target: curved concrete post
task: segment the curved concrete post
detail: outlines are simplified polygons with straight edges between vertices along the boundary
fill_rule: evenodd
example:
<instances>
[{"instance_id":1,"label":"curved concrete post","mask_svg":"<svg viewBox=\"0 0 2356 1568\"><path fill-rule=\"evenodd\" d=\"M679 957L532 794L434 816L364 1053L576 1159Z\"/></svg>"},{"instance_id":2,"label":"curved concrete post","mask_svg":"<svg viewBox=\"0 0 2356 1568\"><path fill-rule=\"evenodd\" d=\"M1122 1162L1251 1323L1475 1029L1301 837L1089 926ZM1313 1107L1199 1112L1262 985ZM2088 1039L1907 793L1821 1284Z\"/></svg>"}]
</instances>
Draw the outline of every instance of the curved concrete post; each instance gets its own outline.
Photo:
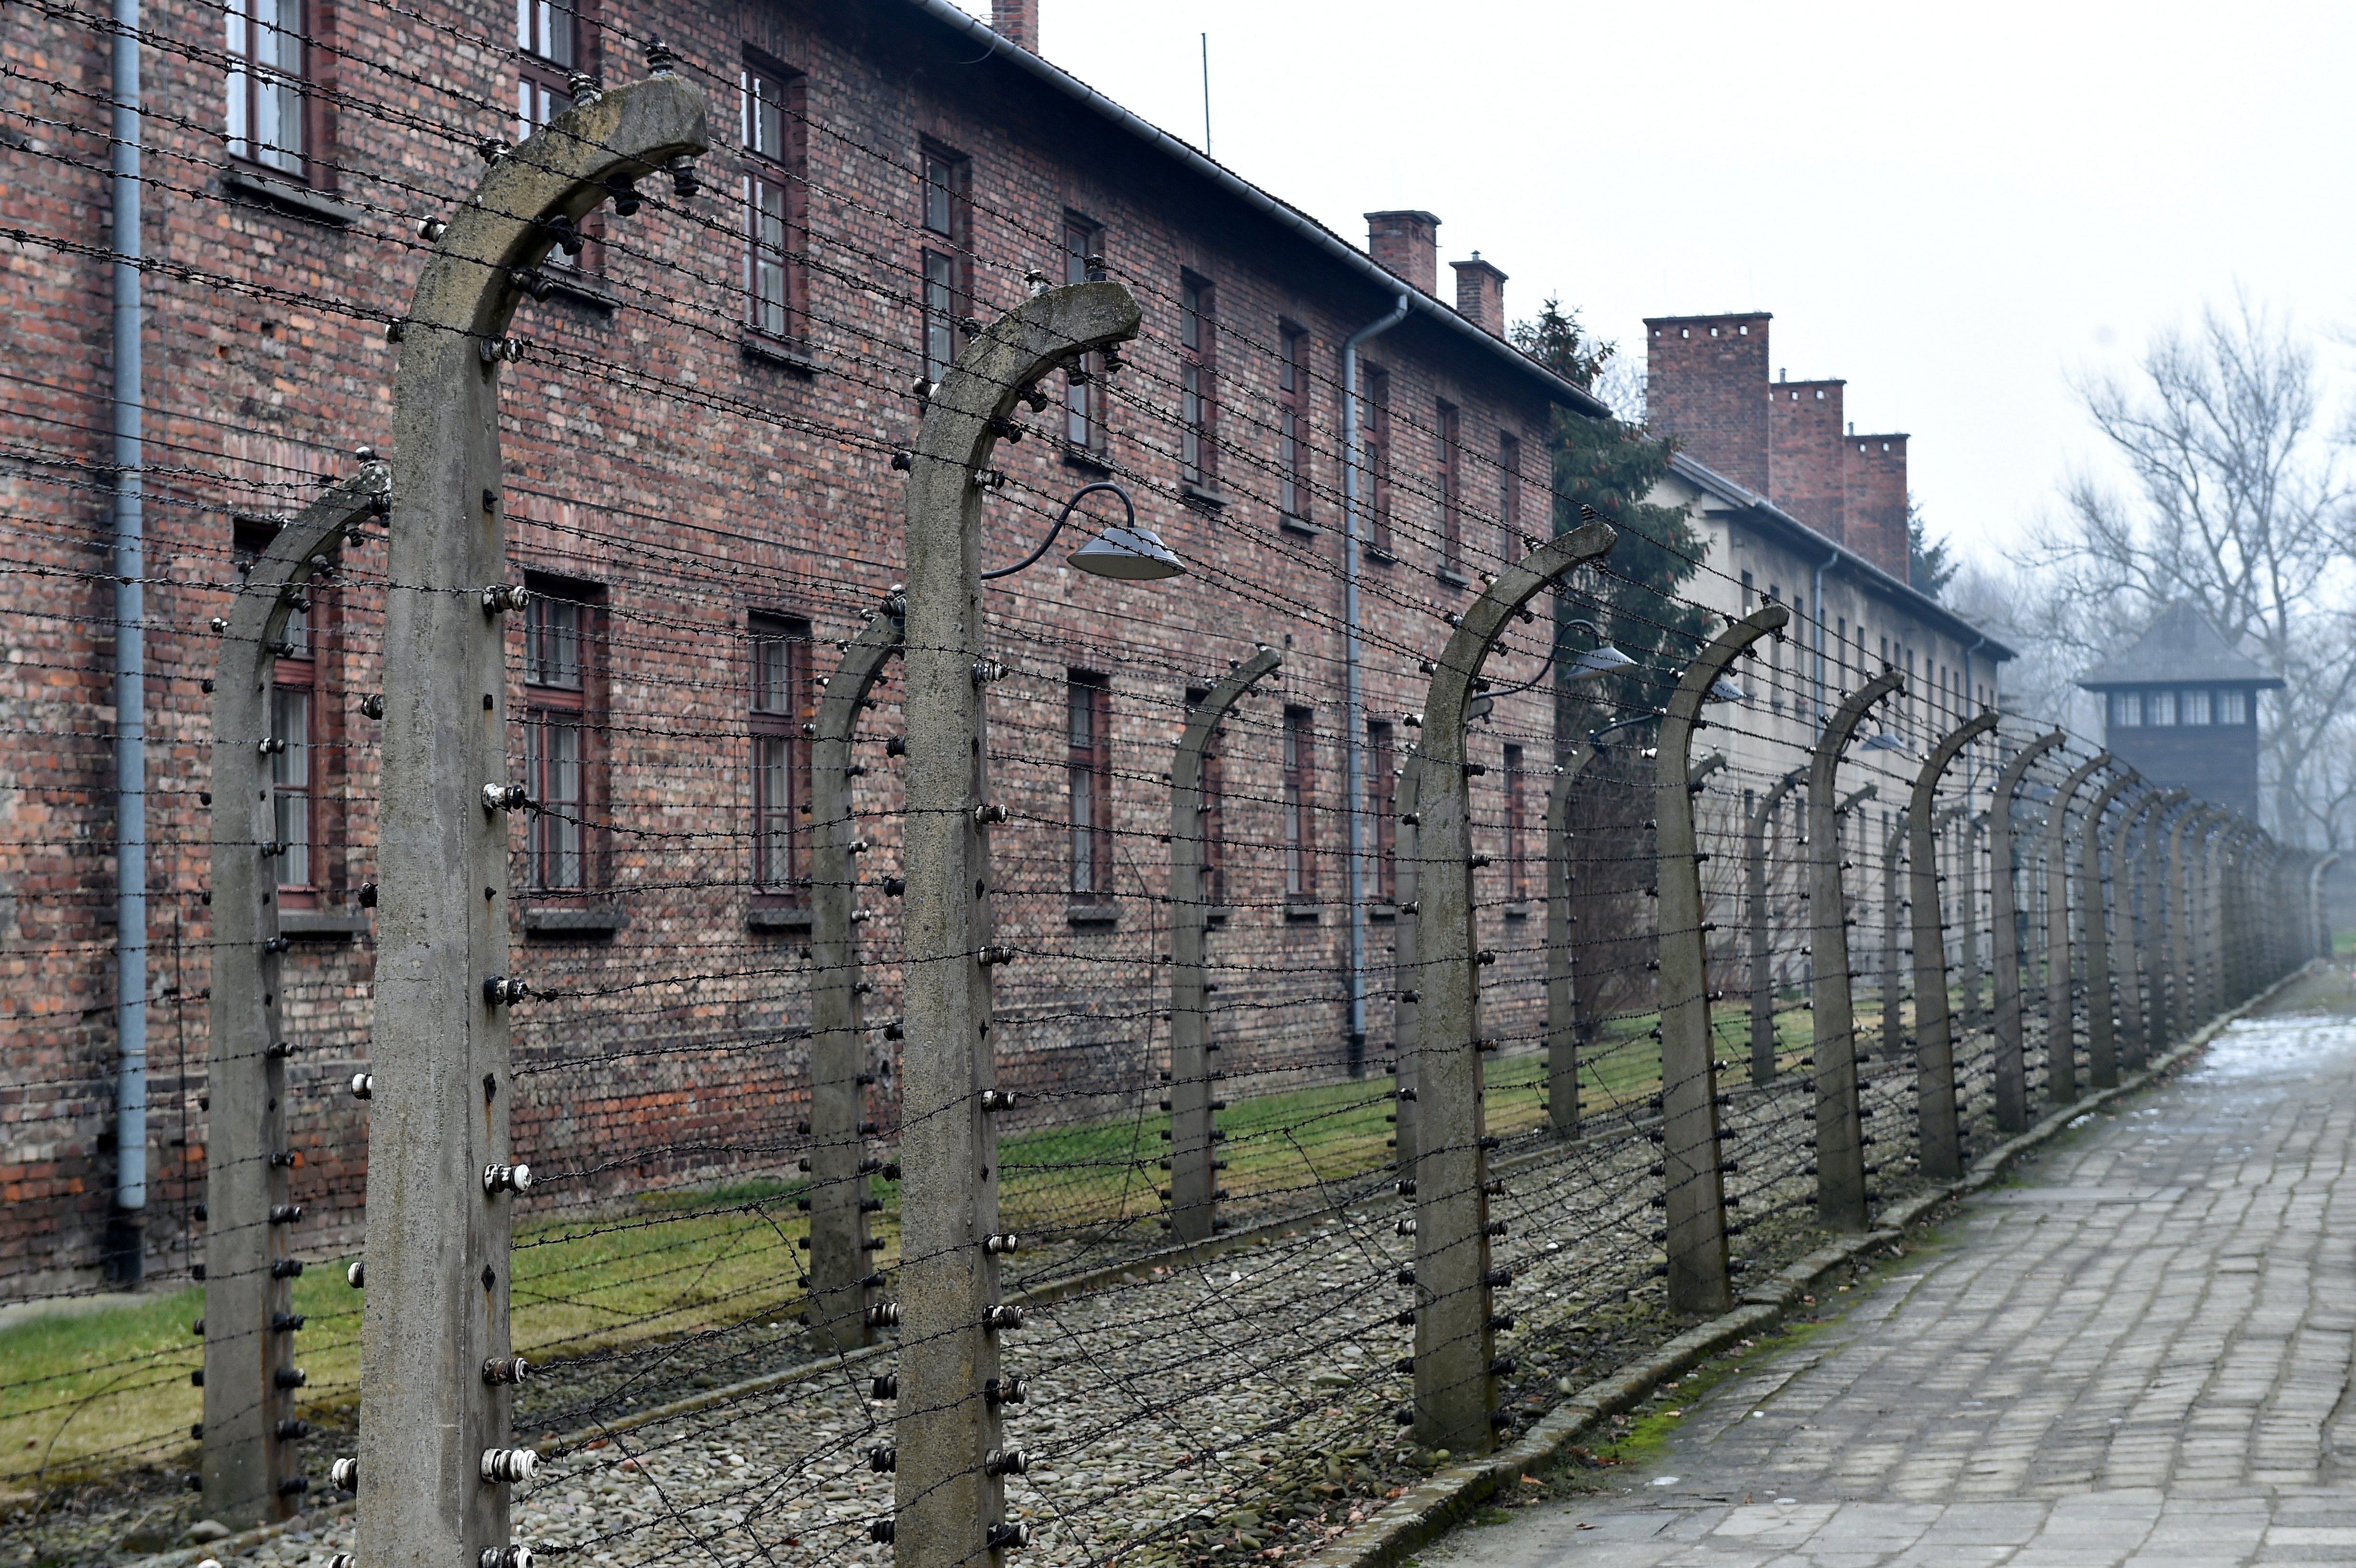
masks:
<instances>
[{"instance_id":1,"label":"curved concrete post","mask_svg":"<svg viewBox=\"0 0 2356 1568\"><path fill-rule=\"evenodd\" d=\"M1891 694L1903 693L1904 682L1895 671L1886 671L1844 699L1826 724L1811 755L1808 790L1812 939L1811 947L1819 1214L1822 1223L1837 1232L1862 1232L1868 1222L1858 1090L1853 1008L1836 777L1841 754L1868 709Z\"/></svg>"},{"instance_id":2,"label":"curved concrete post","mask_svg":"<svg viewBox=\"0 0 2356 1568\"><path fill-rule=\"evenodd\" d=\"M1542 545L1509 567L1471 603L1438 662L1429 688L1420 750L1419 856L1425 869L1418 883L1422 995L1415 1075L1417 1101L1415 1432L1419 1443L1461 1454L1486 1454L1494 1444L1494 1387L1485 1130L1483 1120L1471 836L1465 768L1465 709L1472 686L1496 639L1526 602L1571 571L1608 554L1617 537L1609 525L1590 523Z\"/></svg>"},{"instance_id":3,"label":"curved concrete post","mask_svg":"<svg viewBox=\"0 0 2356 1568\"><path fill-rule=\"evenodd\" d=\"M2071 802L2092 774L2111 763L2111 755L2104 750L2076 768L2057 790L2049 806L2045 835L2047 891L2045 915L2045 996L2047 1017L2048 1098L2054 1104L2073 1103L2077 1097L2073 986L2068 891L2067 828Z\"/></svg>"},{"instance_id":4,"label":"curved concrete post","mask_svg":"<svg viewBox=\"0 0 2356 1568\"><path fill-rule=\"evenodd\" d=\"M1176 1236L1186 1242L1203 1242L1224 1225L1215 1218L1216 1187L1215 1080L1205 986L1206 841L1203 830L1203 767L1212 737L1238 699L1283 662L1280 654L1262 646L1226 674L1189 717L1174 750L1172 773L1171 877L1173 953L1171 992L1171 1222Z\"/></svg>"},{"instance_id":5,"label":"curved concrete post","mask_svg":"<svg viewBox=\"0 0 2356 1568\"><path fill-rule=\"evenodd\" d=\"M212 717L211 919L205 1262L202 1489L207 1516L237 1529L286 1518L302 1508L301 1492L283 1489L303 1475L296 1438L279 1434L296 1415L293 1385L294 1332L273 1326L293 1312L291 1179L284 1062L299 1046L285 1031L281 1007L277 859L288 848L276 840L272 759L286 741L273 733L273 674L288 618L316 574L328 569L369 518L389 510L390 471L372 462L289 520L252 566L228 618L216 667Z\"/></svg>"},{"instance_id":6,"label":"curved concrete post","mask_svg":"<svg viewBox=\"0 0 2356 1568\"><path fill-rule=\"evenodd\" d=\"M2101 789L2086 809L2081 837L2081 874L2082 925L2085 953L2090 1083L2095 1088L2115 1087L2118 1081L2115 1006L2108 918L2116 894L2103 870L2104 821L2120 795L2141 784L2140 775L2128 767Z\"/></svg>"},{"instance_id":7,"label":"curved concrete post","mask_svg":"<svg viewBox=\"0 0 2356 1568\"><path fill-rule=\"evenodd\" d=\"M1558 769L1546 802L1547 886L1547 1104L1551 1129L1563 1137L1577 1137L1581 1125L1578 1069L1580 1032L1577 1013L1575 948L1571 934L1569 808L1579 781L1597 752L1594 747L1582 741L1572 748L1568 761Z\"/></svg>"},{"instance_id":8,"label":"curved concrete post","mask_svg":"<svg viewBox=\"0 0 2356 1568\"><path fill-rule=\"evenodd\" d=\"M1395 1162L1404 1180L1413 1181L1416 1157L1416 1054L1419 1040L1422 973L1420 955L1419 801L1421 777L1420 755L1411 748L1404 755L1394 802L1396 816L1394 845L1396 906L1394 927L1395 1021L1394 1040Z\"/></svg>"},{"instance_id":9,"label":"curved concrete post","mask_svg":"<svg viewBox=\"0 0 2356 1568\"><path fill-rule=\"evenodd\" d=\"M1956 964L1961 1004L1960 1019L1963 1032L1967 1035L1987 1027L1981 986L1980 909L1977 892L1978 839L1988 823L1987 811L1966 812L1962 818L1958 849L1954 859L1958 916L1955 923L1958 932Z\"/></svg>"},{"instance_id":10,"label":"curved concrete post","mask_svg":"<svg viewBox=\"0 0 2356 1568\"><path fill-rule=\"evenodd\" d=\"M903 642L905 601L895 592L851 642L824 688L811 728L811 946L814 1024L811 1051L810 1322L816 1345L841 1351L871 1343L875 1337L867 1318L870 1291L882 1282L873 1272L865 1208L873 1161L866 1148L866 1085L873 1080L865 1054L862 979L857 938L857 891L861 883L851 779L865 770L852 761L858 719L874 685Z\"/></svg>"},{"instance_id":11,"label":"curved concrete post","mask_svg":"<svg viewBox=\"0 0 2356 1568\"><path fill-rule=\"evenodd\" d=\"M984 1318L999 1293L998 1175L996 1128L983 1096L995 1091L995 1059L990 1042L991 970L1009 955L992 943L986 891L995 881L990 857L982 690L998 668L986 656L980 602L981 488L976 477L1012 424L1017 400L1058 366L1136 336L1141 312L1121 284L1088 283L1042 292L977 334L931 393L911 455L904 514L907 580L904 706L906 717L901 1278L894 1540L899 1568L952 1568L1001 1557L987 1532L1004 1520L1004 1482L985 1463L1002 1440L1002 1406L984 1392L1000 1374L998 1337Z\"/></svg>"},{"instance_id":12,"label":"curved concrete post","mask_svg":"<svg viewBox=\"0 0 2356 1568\"><path fill-rule=\"evenodd\" d=\"M486 1168L510 1165L508 1005L529 977L509 975L509 818L484 793L509 781L507 630L487 590L509 576L499 441L499 366L514 356L505 334L513 309L559 233L609 198L609 187L706 148L703 97L685 80L667 76L613 90L561 115L493 167L450 220L421 273L403 324L392 411L393 498L386 616L370 1143L367 1174L367 1279L362 1328L357 1557L371 1568L448 1568L509 1547L509 1487L482 1479L484 1454L511 1445L511 1383L487 1384L479 1369L509 1353L509 1199L486 1191Z\"/></svg>"},{"instance_id":13,"label":"curved concrete post","mask_svg":"<svg viewBox=\"0 0 2356 1568\"><path fill-rule=\"evenodd\" d=\"M1994 787L1989 813L1990 919L1992 943L1995 1109L1997 1129L2009 1133L2026 1130L2028 1100L2024 1058L2017 869L2011 812L2029 767L2066 740L2064 732L2056 730L2031 740L2006 764Z\"/></svg>"},{"instance_id":14,"label":"curved concrete post","mask_svg":"<svg viewBox=\"0 0 2356 1568\"><path fill-rule=\"evenodd\" d=\"M2308 871L2306 890L2307 952L2308 956L2327 958L2333 956L2334 949L2324 889L2324 880L2332 868L2342 859L2341 852L2332 851L2321 855Z\"/></svg>"},{"instance_id":15,"label":"curved concrete post","mask_svg":"<svg viewBox=\"0 0 2356 1568\"><path fill-rule=\"evenodd\" d=\"M1879 1042L1884 1057L1894 1061L1904 1040L1903 1015L1905 979L1901 940L1906 900L1901 892L1901 880L1908 837L1908 808L1901 807L1886 837L1882 865L1882 942L1879 992L1882 1017Z\"/></svg>"},{"instance_id":16,"label":"curved concrete post","mask_svg":"<svg viewBox=\"0 0 2356 1568\"><path fill-rule=\"evenodd\" d=\"M1772 971L1772 912L1767 891L1767 837L1774 812L1785 797L1805 779L1804 770L1794 769L1778 781L1754 806L1746 824L1745 836L1747 910L1750 944L1749 978L1752 1083L1766 1084L1776 1077L1778 1043L1775 1021L1775 982Z\"/></svg>"},{"instance_id":17,"label":"curved concrete post","mask_svg":"<svg viewBox=\"0 0 2356 1568\"><path fill-rule=\"evenodd\" d=\"M1999 716L1988 710L1955 728L1937 741L1916 776L1908 813L1915 992L1915 1034L1918 1076L1918 1157L1922 1176L1949 1180L1961 1174L1961 1153L1942 901L1939 893L1933 802L1944 771L1967 744L1995 730Z\"/></svg>"},{"instance_id":18,"label":"curved concrete post","mask_svg":"<svg viewBox=\"0 0 2356 1568\"><path fill-rule=\"evenodd\" d=\"M1690 755L1693 733L1706 725L1700 709L1730 664L1764 636L1779 635L1791 618L1787 608L1772 603L1725 627L1686 669L1666 706L1655 755L1656 884L1658 891L1659 1005L1662 1029L1665 1195L1666 1203L1668 1291L1672 1310L1700 1316L1730 1309L1714 1044L1711 1038L1707 937L1692 797L1710 765L1692 766Z\"/></svg>"},{"instance_id":19,"label":"curved concrete post","mask_svg":"<svg viewBox=\"0 0 2356 1568\"><path fill-rule=\"evenodd\" d=\"M2168 957L2169 1038L2183 1039L2192 1030L2199 1008L2194 942L2197 926L2199 840L2206 829L2210 808L2197 804L2178 815L2169 835Z\"/></svg>"},{"instance_id":20,"label":"curved concrete post","mask_svg":"<svg viewBox=\"0 0 2356 1568\"><path fill-rule=\"evenodd\" d=\"M2200 900L2195 952L2199 978L2196 985L2200 1018L2212 1018L2222 1009L2224 989L2222 956L2224 904L2223 874L2228 856L2227 848L2234 818L2220 808L2211 812L2201 843L2199 863Z\"/></svg>"},{"instance_id":21,"label":"curved concrete post","mask_svg":"<svg viewBox=\"0 0 2356 1568\"><path fill-rule=\"evenodd\" d=\"M2126 1066L2140 1069L2150 1058L2158 1042L2154 1037L2158 1003L2158 970L2151 955L2157 928L2150 904L2156 880L2152 873L2159 818L2187 795L2183 789L2151 790L2141 796L2123 822L2114 847L2115 881L2123 876L2126 886L2123 896L2115 893L2114 904L2122 912L2121 940L2113 946L2121 1019L2120 1058ZM2136 828L2148 822L2139 837Z\"/></svg>"}]
</instances>

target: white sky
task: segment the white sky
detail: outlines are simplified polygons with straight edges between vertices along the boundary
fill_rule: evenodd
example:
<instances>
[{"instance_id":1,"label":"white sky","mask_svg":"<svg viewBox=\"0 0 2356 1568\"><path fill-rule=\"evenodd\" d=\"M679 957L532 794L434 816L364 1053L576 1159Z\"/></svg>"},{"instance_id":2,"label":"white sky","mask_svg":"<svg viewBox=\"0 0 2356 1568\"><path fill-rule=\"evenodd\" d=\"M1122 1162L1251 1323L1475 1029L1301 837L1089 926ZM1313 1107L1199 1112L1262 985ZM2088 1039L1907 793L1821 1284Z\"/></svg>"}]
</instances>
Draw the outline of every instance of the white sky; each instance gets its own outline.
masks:
<instances>
[{"instance_id":1,"label":"white sky","mask_svg":"<svg viewBox=\"0 0 2356 1568\"><path fill-rule=\"evenodd\" d=\"M1795 378L1840 375L1858 430L1911 432L1911 481L1933 527L1969 553L1991 552L2029 536L2067 468L2092 451L2067 385L2072 370L2125 365L2152 330L2240 287L2319 331L2356 321L2349 69L2356 58L2356 4L2016 4L1547 3L1253 0L1039 0L1045 57L1173 133L1202 140L1201 31L1209 32L1213 152L1221 161L1363 245L1365 210L1419 207L1440 214L1442 263L1478 250L1506 272L1509 315L1558 293L1595 329L1641 355L1643 315L1756 308L1773 311L1773 360Z\"/></svg>"}]
</instances>

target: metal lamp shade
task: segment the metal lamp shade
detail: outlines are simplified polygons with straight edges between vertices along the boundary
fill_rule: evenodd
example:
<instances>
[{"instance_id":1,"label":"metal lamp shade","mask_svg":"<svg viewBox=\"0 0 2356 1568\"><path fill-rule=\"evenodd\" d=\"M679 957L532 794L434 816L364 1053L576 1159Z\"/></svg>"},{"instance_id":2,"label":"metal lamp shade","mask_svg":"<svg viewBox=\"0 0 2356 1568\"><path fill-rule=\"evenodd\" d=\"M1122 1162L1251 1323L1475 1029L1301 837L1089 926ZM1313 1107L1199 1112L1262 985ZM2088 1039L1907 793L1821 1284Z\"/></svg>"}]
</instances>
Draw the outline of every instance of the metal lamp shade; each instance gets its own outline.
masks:
<instances>
[{"instance_id":1,"label":"metal lamp shade","mask_svg":"<svg viewBox=\"0 0 2356 1568\"><path fill-rule=\"evenodd\" d=\"M1638 662L1613 645L1607 643L1579 656L1568 671L1565 678L1571 681L1596 678L1635 666Z\"/></svg>"},{"instance_id":2,"label":"metal lamp shade","mask_svg":"<svg viewBox=\"0 0 2356 1568\"><path fill-rule=\"evenodd\" d=\"M1741 687L1729 677L1722 676L1715 679L1705 700L1711 702L1744 702L1748 700L1748 696Z\"/></svg>"},{"instance_id":3,"label":"metal lamp shade","mask_svg":"<svg viewBox=\"0 0 2356 1568\"><path fill-rule=\"evenodd\" d=\"M1109 526L1067 558L1069 565L1095 575L1122 581L1151 581L1165 579L1184 573L1184 565L1150 528Z\"/></svg>"}]
</instances>

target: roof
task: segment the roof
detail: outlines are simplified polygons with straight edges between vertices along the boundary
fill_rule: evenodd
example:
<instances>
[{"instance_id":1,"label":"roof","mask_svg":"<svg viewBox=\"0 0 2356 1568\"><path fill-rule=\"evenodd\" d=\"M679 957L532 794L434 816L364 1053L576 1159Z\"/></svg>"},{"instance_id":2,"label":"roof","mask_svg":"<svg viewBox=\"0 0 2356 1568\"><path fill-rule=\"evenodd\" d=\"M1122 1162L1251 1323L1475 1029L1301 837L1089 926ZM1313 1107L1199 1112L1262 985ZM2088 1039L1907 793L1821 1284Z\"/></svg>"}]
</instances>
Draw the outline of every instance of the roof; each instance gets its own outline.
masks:
<instances>
[{"instance_id":1,"label":"roof","mask_svg":"<svg viewBox=\"0 0 2356 1568\"><path fill-rule=\"evenodd\" d=\"M1385 270L1366 253L1294 207L1272 196L1036 55L1020 48L948 0L906 0L916 11L988 48L991 54L1151 147L1190 174L1209 182L1261 216L1291 232L1390 296L1408 298L1414 312L1434 324L1459 344L1495 359L1504 368L1538 385L1548 398L1589 418L1612 418L1612 409L1588 390L1549 370L1504 339L1462 317L1450 305Z\"/></svg>"},{"instance_id":2,"label":"roof","mask_svg":"<svg viewBox=\"0 0 2356 1568\"><path fill-rule=\"evenodd\" d=\"M2136 686L2192 682L2239 684L2270 688L2285 686L2284 679L2236 650L2190 600L2179 600L2165 607L2130 648L2104 660L2078 679L2080 688L2099 690Z\"/></svg>"},{"instance_id":3,"label":"roof","mask_svg":"<svg viewBox=\"0 0 2356 1568\"><path fill-rule=\"evenodd\" d=\"M2018 654L1943 604L1829 539L1760 496L1679 451L1671 456L1672 472L1744 511L1769 533L1783 536L1782 542L1806 555L1833 550L1827 570L1872 589L1881 596L1904 606L1918 620L1939 628L1995 662L2014 659Z\"/></svg>"}]
</instances>

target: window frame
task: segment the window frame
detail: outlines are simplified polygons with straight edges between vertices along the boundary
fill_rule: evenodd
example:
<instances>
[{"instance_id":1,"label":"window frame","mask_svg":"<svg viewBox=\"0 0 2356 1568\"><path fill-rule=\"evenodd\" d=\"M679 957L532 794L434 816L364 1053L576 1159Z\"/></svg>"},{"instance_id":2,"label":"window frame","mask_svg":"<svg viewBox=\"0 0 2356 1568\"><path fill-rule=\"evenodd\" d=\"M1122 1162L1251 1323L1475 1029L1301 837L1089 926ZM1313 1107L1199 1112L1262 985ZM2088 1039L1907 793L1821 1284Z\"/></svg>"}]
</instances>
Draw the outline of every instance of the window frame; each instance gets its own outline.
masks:
<instances>
[{"instance_id":1,"label":"window frame","mask_svg":"<svg viewBox=\"0 0 2356 1568\"><path fill-rule=\"evenodd\" d=\"M1499 484L1500 562L1511 566L1525 554L1526 539L1522 529L1522 463L1523 444L1520 437L1510 431L1499 432Z\"/></svg>"},{"instance_id":2,"label":"window frame","mask_svg":"<svg viewBox=\"0 0 2356 1568\"><path fill-rule=\"evenodd\" d=\"M1287 906L1313 905L1316 897L1315 830L1314 817L1316 770L1314 709L1302 705L1287 705L1283 710L1281 744L1282 792L1282 847Z\"/></svg>"},{"instance_id":3,"label":"window frame","mask_svg":"<svg viewBox=\"0 0 2356 1568\"><path fill-rule=\"evenodd\" d=\"M272 656L268 734L287 744L270 757L268 771L273 838L285 847L276 857L274 891L281 909L317 909L326 888L323 833L326 762L319 636L312 613L320 607L323 586L315 582L305 589L311 601L311 610L290 610L280 641L294 651ZM274 518L240 517L232 520L232 557L241 580L276 536L281 525ZM285 733L281 720L281 695L299 695L305 702L304 734L298 739ZM285 800L299 796L302 801L299 876L294 835L286 832ZM297 782L284 776L298 764L302 773Z\"/></svg>"},{"instance_id":4,"label":"window frame","mask_svg":"<svg viewBox=\"0 0 2356 1568\"><path fill-rule=\"evenodd\" d=\"M1101 463L1108 443L1106 400L1099 393L1104 375L1103 355L1092 351L1080 358L1077 377L1066 371L1064 392L1062 442L1066 453ZM1066 211L1062 226L1066 285L1078 284L1087 280L1089 258L1103 256L1105 227L1076 212Z\"/></svg>"},{"instance_id":5,"label":"window frame","mask_svg":"<svg viewBox=\"0 0 2356 1568\"><path fill-rule=\"evenodd\" d=\"M1500 778L1505 797L1505 855L1508 903L1517 905L1526 903L1530 899L1527 848L1528 828L1525 786L1525 751L1519 744L1505 744L1503 749Z\"/></svg>"},{"instance_id":6,"label":"window frame","mask_svg":"<svg viewBox=\"0 0 2356 1568\"><path fill-rule=\"evenodd\" d=\"M1215 491L1219 469L1217 445L1218 400L1215 338L1217 316L1216 284L1194 272L1181 270L1179 297L1180 472L1182 483L1201 491Z\"/></svg>"},{"instance_id":7,"label":"window frame","mask_svg":"<svg viewBox=\"0 0 2356 1568\"><path fill-rule=\"evenodd\" d=\"M1360 441L1362 476L1368 493L1363 497L1366 522L1365 549L1384 562L1395 559L1392 533L1390 478L1390 374L1385 368L1362 362L1360 368L1361 402Z\"/></svg>"},{"instance_id":8,"label":"window frame","mask_svg":"<svg viewBox=\"0 0 2356 1568\"><path fill-rule=\"evenodd\" d=\"M916 282L919 305L919 355L926 379L938 383L969 340L963 323L972 315L970 219L971 158L927 138L920 142L917 163L919 204L917 232L921 238ZM934 223L935 193L940 197L941 222Z\"/></svg>"},{"instance_id":9,"label":"window frame","mask_svg":"<svg viewBox=\"0 0 2356 1568\"><path fill-rule=\"evenodd\" d=\"M1304 530L1313 528L1311 456L1309 337L1306 328L1280 320L1277 406L1279 508L1280 521Z\"/></svg>"},{"instance_id":10,"label":"window frame","mask_svg":"<svg viewBox=\"0 0 2356 1568\"><path fill-rule=\"evenodd\" d=\"M594 901L607 887L603 837L594 823L605 799L603 656L605 596L604 586L528 571L523 661L526 790L532 804L526 837L524 889L530 902L539 906ZM541 606L559 603L573 609L573 685L540 678L546 667L540 644L547 622ZM562 764L549 743L563 729L573 732L574 799L562 801L549 787L551 770ZM552 880L546 871L568 856L578 863L577 881ZM573 808L571 842L566 841L562 805Z\"/></svg>"},{"instance_id":11,"label":"window frame","mask_svg":"<svg viewBox=\"0 0 2356 1568\"><path fill-rule=\"evenodd\" d=\"M740 135L743 150L742 195L745 229L744 286L746 327L764 337L798 347L808 341L809 310L806 76L747 48L740 68ZM775 107L777 128L776 146L763 147L764 131L757 105ZM763 293L761 268L766 259L776 269L777 298L772 302ZM775 245L765 242L763 225L773 217L778 232Z\"/></svg>"},{"instance_id":12,"label":"window frame","mask_svg":"<svg viewBox=\"0 0 2356 1568\"><path fill-rule=\"evenodd\" d=\"M1368 813L1372 818L1372 836L1375 862L1374 892L1376 902L1397 904L1397 770L1395 731L1390 721L1369 719L1366 723Z\"/></svg>"},{"instance_id":13,"label":"window frame","mask_svg":"<svg viewBox=\"0 0 2356 1568\"><path fill-rule=\"evenodd\" d=\"M266 23L258 18L255 0L229 0L224 9L225 53L230 62L224 87L224 146L231 162L266 172L270 176L305 186L325 186L328 163L324 147L327 126L327 109L313 73L314 62L323 54L314 32L327 6L308 0L279 0L281 20ZM289 149L261 144L255 134L266 92L273 81L291 93L294 106L293 121L299 145ZM294 67L260 62L262 36L264 30L291 44L298 58ZM284 13L291 9L295 19L292 30L284 25ZM280 162L266 154L282 153L291 161Z\"/></svg>"},{"instance_id":14,"label":"window frame","mask_svg":"<svg viewBox=\"0 0 2356 1568\"><path fill-rule=\"evenodd\" d=\"M1114 898L1114 848L1111 754L1111 692L1108 677L1099 673L1076 669L1067 671L1066 728L1066 741L1067 895L1074 904L1103 905ZM1085 742L1077 737L1077 720L1084 712L1088 718L1088 735Z\"/></svg>"},{"instance_id":15,"label":"window frame","mask_svg":"<svg viewBox=\"0 0 2356 1568\"><path fill-rule=\"evenodd\" d=\"M1458 581L1467 581L1462 529L1462 484L1461 434L1462 414L1459 406L1442 399L1435 400L1435 439L1438 448L1438 475L1440 489L1440 573Z\"/></svg>"},{"instance_id":16,"label":"window frame","mask_svg":"<svg viewBox=\"0 0 2356 1568\"><path fill-rule=\"evenodd\" d=\"M1213 918L1222 917L1227 905L1227 862L1225 824L1226 798L1223 753L1220 747L1222 727L1215 725L1205 734L1201 751L1198 781L1198 817L1202 873L1195 896ZM1186 713L1189 721L1209 699L1210 688L1190 686L1185 694Z\"/></svg>"},{"instance_id":17,"label":"window frame","mask_svg":"<svg viewBox=\"0 0 2356 1568\"><path fill-rule=\"evenodd\" d=\"M812 736L817 709L813 626L808 617L755 610L747 613L745 627L747 659L744 696L751 773L748 818L752 900L755 908L800 909L808 906L811 836ZM764 706L767 689L766 649L780 648L783 706ZM774 745L784 749L784 801L771 799L768 750ZM782 843L783 865L772 862L772 845Z\"/></svg>"}]
</instances>

